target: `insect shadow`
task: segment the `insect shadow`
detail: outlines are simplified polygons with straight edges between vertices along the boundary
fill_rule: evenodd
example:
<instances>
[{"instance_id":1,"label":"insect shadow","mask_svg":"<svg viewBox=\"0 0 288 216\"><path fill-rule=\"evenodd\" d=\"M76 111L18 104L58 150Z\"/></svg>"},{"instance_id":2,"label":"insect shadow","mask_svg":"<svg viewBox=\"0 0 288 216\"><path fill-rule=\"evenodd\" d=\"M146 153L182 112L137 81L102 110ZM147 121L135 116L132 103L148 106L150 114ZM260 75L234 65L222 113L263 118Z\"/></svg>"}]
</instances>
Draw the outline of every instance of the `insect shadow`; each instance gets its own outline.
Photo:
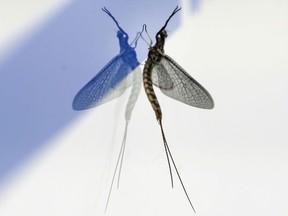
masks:
<instances>
[{"instance_id":1,"label":"insect shadow","mask_svg":"<svg viewBox=\"0 0 288 216\"><path fill-rule=\"evenodd\" d=\"M105 212L106 212L110 198L116 174L118 170L118 180L117 187L119 186L120 176L124 155L128 126L134 107L139 95L142 83L141 76L141 71L139 67L140 63L138 62L135 50L137 42L140 37L141 33L137 33L136 37L131 44L128 43L129 37L127 33L121 28L117 21L107 8L103 7L102 10L114 21L118 28L117 36L119 41L120 49L120 53L111 60L77 93L73 101L72 106L74 110L84 110L96 107L120 96L124 93L126 89L132 86L130 94L126 105L125 114L125 121L126 121L124 134L122 143L113 175L105 208ZM135 47L132 47L133 43Z\"/></svg>"},{"instance_id":2,"label":"insect shadow","mask_svg":"<svg viewBox=\"0 0 288 216\"><path fill-rule=\"evenodd\" d=\"M164 53L164 48L165 40L168 35L165 29L171 18L181 9L177 6L166 21L164 26L159 31L156 35L156 42L154 46L152 46L152 41L148 34L145 26L145 30L150 40L150 46L147 60L146 60L143 72L143 82L145 91L155 113L158 122L160 126L163 142L168 163L172 187L173 187L173 179L171 167L171 161L187 198L194 212L196 213L177 168L167 142L162 124L162 111L154 90L153 85L157 86L164 94L174 99L189 105L192 106L205 109L211 109L215 106L212 98L208 91L194 79L177 63L170 57ZM141 33L141 37L144 39Z\"/></svg>"}]
</instances>

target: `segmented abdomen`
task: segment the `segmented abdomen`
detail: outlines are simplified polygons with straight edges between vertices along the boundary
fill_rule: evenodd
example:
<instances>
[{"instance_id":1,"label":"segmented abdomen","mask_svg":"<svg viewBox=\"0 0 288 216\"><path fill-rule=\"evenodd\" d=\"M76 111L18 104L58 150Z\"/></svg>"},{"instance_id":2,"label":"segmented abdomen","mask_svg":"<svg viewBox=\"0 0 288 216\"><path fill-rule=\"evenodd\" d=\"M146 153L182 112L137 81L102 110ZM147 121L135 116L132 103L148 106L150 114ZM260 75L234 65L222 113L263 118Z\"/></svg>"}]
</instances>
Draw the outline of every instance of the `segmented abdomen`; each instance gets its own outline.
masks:
<instances>
[{"instance_id":1,"label":"segmented abdomen","mask_svg":"<svg viewBox=\"0 0 288 216\"><path fill-rule=\"evenodd\" d=\"M157 120L160 121L162 120L162 114L160 106L153 88L152 80L151 75L153 67L153 63L151 59L148 58L145 64L143 72L143 82L145 91L149 101L151 103L152 107L155 112Z\"/></svg>"}]
</instances>

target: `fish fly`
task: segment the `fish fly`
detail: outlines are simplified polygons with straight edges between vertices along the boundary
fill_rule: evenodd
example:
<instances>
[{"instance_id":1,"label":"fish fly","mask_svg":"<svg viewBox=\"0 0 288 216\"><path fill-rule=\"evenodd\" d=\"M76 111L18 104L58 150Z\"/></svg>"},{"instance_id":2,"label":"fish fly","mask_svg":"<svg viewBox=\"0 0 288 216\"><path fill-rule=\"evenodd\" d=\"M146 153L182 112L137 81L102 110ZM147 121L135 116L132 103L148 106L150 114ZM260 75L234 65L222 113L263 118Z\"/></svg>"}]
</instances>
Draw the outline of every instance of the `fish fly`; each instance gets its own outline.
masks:
<instances>
[{"instance_id":1,"label":"fish fly","mask_svg":"<svg viewBox=\"0 0 288 216\"><path fill-rule=\"evenodd\" d=\"M196 211L189 197L183 182L176 166L167 142L162 124L162 113L161 108L153 88L153 85L157 86L166 95L172 98L189 105L192 106L205 109L212 109L214 105L213 99L206 89L202 86L194 79L178 64L170 57L164 53L164 46L165 40L168 35L165 29L171 18L181 9L177 6L167 20L165 24L156 35L156 43L152 48L152 41L150 38L150 46L147 60L146 60L143 72L143 82L145 91L155 113L158 122L160 126L163 142L168 163L172 187L173 187L173 179L171 167L171 161L187 198L194 212ZM145 31L147 31L145 25Z\"/></svg>"},{"instance_id":2,"label":"fish fly","mask_svg":"<svg viewBox=\"0 0 288 216\"><path fill-rule=\"evenodd\" d=\"M75 96L72 106L74 110L84 110L98 106L122 95L128 87L132 86L130 94L126 105L125 114L125 121L126 121L124 134L122 143L113 175L106 204L105 211L106 212L116 174L119 166L118 181L118 185L119 187L120 176L123 160L126 141L128 126L134 107L139 95L142 83L141 76L141 72L135 50L139 38L141 33L137 33L136 37L130 45L128 44L129 37L127 33L122 29L112 14L105 7L101 9L113 19L118 28L117 36L119 41L120 49L120 53L107 63ZM134 47L131 46L135 43Z\"/></svg>"}]
</instances>

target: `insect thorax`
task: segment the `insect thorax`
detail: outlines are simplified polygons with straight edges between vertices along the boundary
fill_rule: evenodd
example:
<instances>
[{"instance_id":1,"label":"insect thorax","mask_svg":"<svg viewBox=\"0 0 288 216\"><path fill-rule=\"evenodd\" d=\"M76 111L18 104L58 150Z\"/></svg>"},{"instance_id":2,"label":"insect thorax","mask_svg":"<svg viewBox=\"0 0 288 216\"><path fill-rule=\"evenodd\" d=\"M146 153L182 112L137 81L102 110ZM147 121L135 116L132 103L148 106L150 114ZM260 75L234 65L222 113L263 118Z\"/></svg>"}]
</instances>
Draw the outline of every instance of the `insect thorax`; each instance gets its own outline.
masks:
<instances>
[{"instance_id":1,"label":"insect thorax","mask_svg":"<svg viewBox=\"0 0 288 216\"><path fill-rule=\"evenodd\" d=\"M157 44L152 48L150 50L148 55L149 59L153 62L151 63L159 63L163 55L161 54L165 52L164 51L163 47L159 48L158 48Z\"/></svg>"},{"instance_id":2,"label":"insect thorax","mask_svg":"<svg viewBox=\"0 0 288 216\"><path fill-rule=\"evenodd\" d=\"M128 49L127 47L125 51L124 49L124 54L122 56L123 59L126 64L130 65L132 69L134 69L139 65L139 61L138 63L136 56L136 53L134 49L130 47L128 47Z\"/></svg>"},{"instance_id":3,"label":"insect thorax","mask_svg":"<svg viewBox=\"0 0 288 216\"><path fill-rule=\"evenodd\" d=\"M163 56L164 52L164 50L165 38L167 37L167 33L165 29L156 34L156 43L150 50L148 55L151 60L155 63L161 62L160 61Z\"/></svg>"}]
</instances>

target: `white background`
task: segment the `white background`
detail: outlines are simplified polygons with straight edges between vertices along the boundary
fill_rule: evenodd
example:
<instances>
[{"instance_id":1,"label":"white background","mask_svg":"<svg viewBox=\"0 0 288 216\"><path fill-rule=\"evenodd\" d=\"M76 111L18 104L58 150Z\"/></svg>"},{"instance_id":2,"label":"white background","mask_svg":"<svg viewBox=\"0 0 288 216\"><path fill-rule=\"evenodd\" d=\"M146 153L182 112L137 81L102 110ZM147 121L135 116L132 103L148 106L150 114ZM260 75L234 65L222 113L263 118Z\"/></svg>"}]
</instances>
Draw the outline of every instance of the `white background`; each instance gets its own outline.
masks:
<instances>
[{"instance_id":1,"label":"white background","mask_svg":"<svg viewBox=\"0 0 288 216\"><path fill-rule=\"evenodd\" d=\"M158 90L157 94L163 111L163 123L167 139L189 194L199 216L214 215L228 216L272 215L283 216L288 215L288 185L288 83L288 4L287 0L267 1L212 0L199 2L199 8L193 14L187 0L180 5L184 8L175 16L181 17L178 29L173 33L167 28L170 35L165 46L165 51L207 89L214 98L215 106L214 110L202 110L188 106L166 97ZM1 184L0 197L0 216L73 215L103 215L111 178L124 131L124 111L128 93L122 97L82 114L47 140L45 145L26 158L17 168L7 174ZM168 169L159 126L146 96L142 90L135 107L129 127L127 145L119 191L114 188L107 215L194 215L189 205L175 174L175 188L171 189ZM24 43L30 32L42 25L42 21L69 5L70 1L36 1L30 0L25 3L26 13L20 13L16 10L25 6L23 2L1 1L0 14L5 18L0 21L0 31L1 63L17 52L17 44ZM172 8L159 17L163 23L174 8Z\"/></svg>"}]
</instances>

